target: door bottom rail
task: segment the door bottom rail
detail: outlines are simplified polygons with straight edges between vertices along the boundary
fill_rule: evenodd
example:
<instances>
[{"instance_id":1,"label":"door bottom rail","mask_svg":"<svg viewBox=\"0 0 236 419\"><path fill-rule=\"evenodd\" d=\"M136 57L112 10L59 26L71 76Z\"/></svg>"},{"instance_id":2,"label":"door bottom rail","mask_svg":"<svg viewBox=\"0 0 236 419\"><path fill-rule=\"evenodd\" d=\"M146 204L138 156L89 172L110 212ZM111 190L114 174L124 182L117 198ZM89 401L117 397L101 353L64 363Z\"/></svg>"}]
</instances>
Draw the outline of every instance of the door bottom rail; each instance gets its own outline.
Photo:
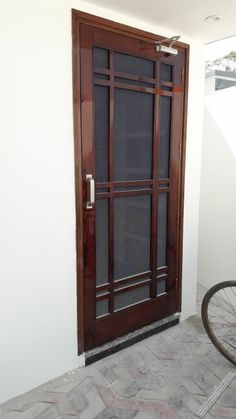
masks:
<instances>
[{"instance_id":1,"label":"door bottom rail","mask_svg":"<svg viewBox=\"0 0 236 419\"><path fill-rule=\"evenodd\" d=\"M94 348L85 352L85 365L88 365L99 360L119 351L128 347L140 341L153 335L161 332L173 326L178 324L180 319L180 313L176 313L165 318L154 322L148 325L138 329L123 336L113 340L100 346Z\"/></svg>"}]
</instances>

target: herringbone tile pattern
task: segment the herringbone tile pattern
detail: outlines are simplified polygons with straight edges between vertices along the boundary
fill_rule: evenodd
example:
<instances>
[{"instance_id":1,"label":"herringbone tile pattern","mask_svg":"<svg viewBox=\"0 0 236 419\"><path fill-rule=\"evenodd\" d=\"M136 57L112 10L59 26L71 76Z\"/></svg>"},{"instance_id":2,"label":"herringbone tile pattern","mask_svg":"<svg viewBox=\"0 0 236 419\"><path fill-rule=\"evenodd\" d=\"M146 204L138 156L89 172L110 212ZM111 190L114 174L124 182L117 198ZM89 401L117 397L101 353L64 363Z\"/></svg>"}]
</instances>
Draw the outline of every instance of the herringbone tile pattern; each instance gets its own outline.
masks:
<instances>
[{"instance_id":1,"label":"herringbone tile pattern","mask_svg":"<svg viewBox=\"0 0 236 419\"><path fill-rule=\"evenodd\" d=\"M157 335L151 337L129 348L87 367L73 371L26 394L16 398L0 406L0 419L133 419L196 419L195 413L220 382L233 367L218 354L206 336L201 323L200 317L196 315L176 326ZM213 419L236 418L236 379L225 392L204 419Z\"/></svg>"}]
</instances>

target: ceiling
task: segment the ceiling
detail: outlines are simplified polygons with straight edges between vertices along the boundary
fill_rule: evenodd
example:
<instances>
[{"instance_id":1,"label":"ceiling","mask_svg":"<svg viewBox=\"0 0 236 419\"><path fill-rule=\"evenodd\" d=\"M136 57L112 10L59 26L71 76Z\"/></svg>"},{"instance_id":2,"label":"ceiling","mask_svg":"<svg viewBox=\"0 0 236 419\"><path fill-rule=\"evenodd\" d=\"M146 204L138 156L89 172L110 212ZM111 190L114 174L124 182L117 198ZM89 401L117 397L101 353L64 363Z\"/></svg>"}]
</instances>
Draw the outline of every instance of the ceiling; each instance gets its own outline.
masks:
<instances>
[{"instance_id":1,"label":"ceiling","mask_svg":"<svg viewBox=\"0 0 236 419\"><path fill-rule=\"evenodd\" d=\"M159 26L173 31L173 34L181 34L200 42L207 43L231 36L236 34L236 25L235 21L236 15L236 0L162 0L86 0L87 3L91 3L111 10L146 22L150 24ZM203 20L209 15L218 15L222 16L222 20L212 23L207 23Z\"/></svg>"}]
</instances>

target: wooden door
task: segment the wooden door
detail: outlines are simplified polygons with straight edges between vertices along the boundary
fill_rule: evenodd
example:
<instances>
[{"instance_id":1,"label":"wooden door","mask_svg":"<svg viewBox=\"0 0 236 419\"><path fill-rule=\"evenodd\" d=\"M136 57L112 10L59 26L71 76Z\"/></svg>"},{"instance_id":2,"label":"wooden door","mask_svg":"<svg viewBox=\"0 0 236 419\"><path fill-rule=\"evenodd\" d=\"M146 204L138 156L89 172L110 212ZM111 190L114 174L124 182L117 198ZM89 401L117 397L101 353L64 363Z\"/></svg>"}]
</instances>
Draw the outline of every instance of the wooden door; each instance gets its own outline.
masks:
<instances>
[{"instance_id":1,"label":"wooden door","mask_svg":"<svg viewBox=\"0 0 236 419\"><path fill-rule=\"evenodd\" d=\"M178 311L179 283L178 272L180 226L179 222L181 165L181 145L183 134L183 109L184 103L182 71L184 64L184 55L180 48L178 56L168 56L156 52L154 43L81 23L79 32L80 46L79 54L80 64L82 166L83 201L83 263L84 323L85 349L89 349ZM93 180L95 184L95 203L90 204L93 199Z\"/></svg>"}]
</instances>

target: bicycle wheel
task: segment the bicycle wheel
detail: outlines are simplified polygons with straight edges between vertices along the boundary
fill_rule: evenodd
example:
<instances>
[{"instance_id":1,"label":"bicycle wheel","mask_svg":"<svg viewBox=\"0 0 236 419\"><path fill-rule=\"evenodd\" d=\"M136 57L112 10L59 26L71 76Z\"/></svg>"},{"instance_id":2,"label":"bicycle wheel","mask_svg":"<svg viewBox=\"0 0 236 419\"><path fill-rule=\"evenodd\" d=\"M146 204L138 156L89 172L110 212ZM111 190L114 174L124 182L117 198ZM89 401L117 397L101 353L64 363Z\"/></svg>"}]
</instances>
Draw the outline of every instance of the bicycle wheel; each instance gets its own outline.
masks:
<instances>
[{"instance_id":1,"label":"bicycle wheel","mask_svg":"<svg viewBox=\"0 0 236 419\"><path fill-rule=\"evenodd\" d=\"M236 281L226 281L218 284L209 289L204 298L202 304L201 311L203 324L207 334L214 345L223 356L236 366Z\"/></svg>"}]
</instances>

